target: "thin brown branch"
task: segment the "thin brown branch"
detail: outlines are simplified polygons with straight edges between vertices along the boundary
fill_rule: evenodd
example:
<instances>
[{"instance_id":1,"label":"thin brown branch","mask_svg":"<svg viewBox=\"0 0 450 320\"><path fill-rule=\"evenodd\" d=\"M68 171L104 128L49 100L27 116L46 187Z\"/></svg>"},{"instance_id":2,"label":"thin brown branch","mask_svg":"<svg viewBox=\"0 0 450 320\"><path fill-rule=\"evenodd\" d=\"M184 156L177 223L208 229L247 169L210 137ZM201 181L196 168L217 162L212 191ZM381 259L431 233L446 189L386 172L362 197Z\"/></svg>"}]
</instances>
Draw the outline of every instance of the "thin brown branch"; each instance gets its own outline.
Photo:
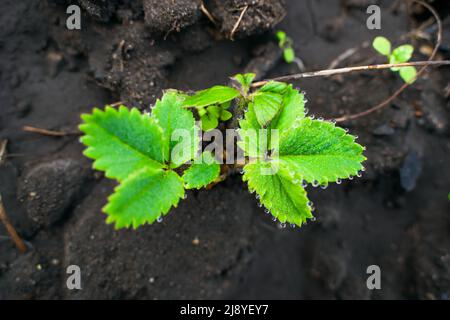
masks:
<instances>
[{"instance_id":1,"label":"thin brown branch","mask_svg":"<svg viewBox=\"0 0 450 320\"><path fill-rule=\"evenodd\" d=\"M327 69L318 71L308 72L301 73L278 77L269 80L265 80L253 83L251 87L260 87L266 84L270 81L291 81L306 78L316 77L329 76L340 74L356 72L362 71L377 70L387 69L395 67L419 66L442 65L450 65L450 60L443 60L439 61L420 61L403 63L391 64L366 65L362 66L349 67L334 69Z\"/></svg>"},{"instance_id":2,"label":"thin brown branch","mask_svg":"<svg viewBox=\"0 0 450 320\"><path fill-rule=\"evenodd\" d=\"M241 13L232 30L230 34L230 39L233 40L234 40L234 35L236 31L237 31L240 24L249 6L250 5L246 5L241 12Z\"/></svg>"},{"instance_id":3,"label":"thin brown branch","mask_svg":"<svg viewBox=\"0 0 450 320\"><path fill-rule=\"evenodd\" d=\"M200 9L205 15L213 24L217 25L217 23L215 19L212 15L207 9L202 0L200 7Z\"/></svg>"},{"instance_id":4,"label":"thin brown branch","mask_svg":"<svg viewBox=\"0 0 450 320\"><path fill-rule=\"evenodd\" d=\"M76 131L71 132L61 131L57 131L49 130L41 128L34 127L30 126L24 126L22 129L27 132L37 133L42 135L56 137L60 137L72 135L81 135L81 133Z\"/></svg>"},{"instance_id":5,"label":"thin brown branch","mask_svg":"<svg viewBox=\"0 0 450 320\"><path fill-rule=\"evenodd\" d=\"M6 149L8 141L8 140L5 139L0 142L0 164L1 166L4 162L6 158Z\"/></svg>"},{"instance_id":6,"label":"thin brown branch","mask_svg":"<svg viewBox=\"0 0 450 320\"><path fill-rule=\"evenodd\" d=\"M26 253L27 249L25 244L16 231L11 222L6 214L6 211L4 207L1 195L0 193L0 220L4 225L8 233L15 244L17 248L21 253Z\"/></svg>"},{"instance_id":7,"label":"thin brown branch","mask_svg":"<svg viewBox=\"0 0 450 320\"><path fill-rule=\"evenodd\" d=\"M114 103L108 105L108 106L115 107L122 105L123 105L123 101L119 101Z\"/></svg>"}]
</instances>

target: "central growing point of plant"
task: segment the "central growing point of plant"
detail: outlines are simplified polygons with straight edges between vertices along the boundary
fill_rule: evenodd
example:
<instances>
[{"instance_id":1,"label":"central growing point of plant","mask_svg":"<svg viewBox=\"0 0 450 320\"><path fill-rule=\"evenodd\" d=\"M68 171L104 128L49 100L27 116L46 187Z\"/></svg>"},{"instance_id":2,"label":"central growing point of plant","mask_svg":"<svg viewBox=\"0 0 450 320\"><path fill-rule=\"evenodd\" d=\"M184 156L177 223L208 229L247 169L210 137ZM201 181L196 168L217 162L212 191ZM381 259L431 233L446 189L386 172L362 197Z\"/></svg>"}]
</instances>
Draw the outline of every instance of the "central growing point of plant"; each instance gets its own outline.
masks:
<instances>
[{"instance_id":1,"label":"central growing point of plant","mask_svg":"<svg viewBox=\"0 0 450 320\"><path fill-rule=\"evenodd\" d=\"M158 221L185 196L185 189L198 189L221 180L219 162L210 151L202 152L196 118L202 121L202 130L207 131L217 127L219 122L228 120L233 116L228 109L233 102L237 105L236 115L243 112L243 118L239 120L239 146L244 152L246 163L242 168L243 180L247 182L250 192L255 192L261 204L280 222L300 226L312 217L312 203L308 200L305 188L307 184L325 187L331 182L339 183L344 179L360 175L360 171L364 169L361 163L365 160L363 153L364 148L355 142L355 137L330 122L306 116L304 94L285 83L271 81L256 91L250 90L254 74L239 75L234 76L235 87L217 86L190 95L174 90L168 90L152 109L151 115L122 106L117 109L107 106L104 110L94 109L92 113L81 115L84 123L79 126L84 135L81 140L87 147L83 154L94 160L93 167L104 172L106 177L117 180L119 184L103 211L108 214L107 222L115 224L116 228L134 227Z\"/></svg>"}]
</instances>

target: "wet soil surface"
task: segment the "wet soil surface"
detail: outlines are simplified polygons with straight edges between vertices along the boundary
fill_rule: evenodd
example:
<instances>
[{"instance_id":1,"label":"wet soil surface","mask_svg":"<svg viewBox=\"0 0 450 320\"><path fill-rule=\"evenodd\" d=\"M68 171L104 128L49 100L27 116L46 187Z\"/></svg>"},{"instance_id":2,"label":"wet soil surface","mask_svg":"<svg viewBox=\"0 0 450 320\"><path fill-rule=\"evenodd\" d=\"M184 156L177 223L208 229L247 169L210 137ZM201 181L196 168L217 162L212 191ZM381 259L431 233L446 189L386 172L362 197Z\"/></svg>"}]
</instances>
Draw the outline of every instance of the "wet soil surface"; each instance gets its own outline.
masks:
<instances>
[{"instance_id":1,"label":"wet soil surface","mask_svg":"<svg viewBox=\"0 0 450 320\"><path fill-rule=\"evenodd\" d=\"M273 27L283 29L294 41L296 51L308 70L324 69L341 53L382 33L394 41L430 17L424 11L408 17L403 6L396 8L391 1L379 1L382 7L382 31L370 31L365 26L367 1L205 1L205 9L213 19L208 18L198 0L160 1L78 1L82 8L82 31L68 31L65 27L67 1L3 0L0 5L0 138L8 141L6 159L0 164L0 190L7 213L29 248L26 254L19 254L0 225L0 298L37 299L53 298L195 299L203 298L310 299L448 299L450 292L450 203L447 197L450 190L449 68L440 68L428 73L389 107L381 112L344 124L367 147L364 177L320 190L309 187L308 191L315 204L317 221L298 229L280 229L259 206L237 174L210 190L191 192L161 223L132 230L115 231L100 211L116 184L91 169L91 162L82 156L78 136L50 137L22 131L24 125L71 132L75 131L82 113L117 100L146 110L166 88L193 90L227 82L230 75L244 70L257 72L260 78L298 72L298 66L284 64L274 41ZM402 84L397 76L385 71L307 80L295 84L307 92L309 113L326 118L364 110L386 98ZM384 62L369 49L361 49L340 66ZM81 266L82 290L68 290L66 268L69 264ZM370 264L381 267L381 290L368 290L366 269ZM418 41L414 58L422 61L430 43ZM446 34L450 33L446 1L435 1L443 20L447 17ZM229 40L234 24L248 5L233 42ZM438 55L448 58L448 42Z\"/></svg>"}]
</instances>

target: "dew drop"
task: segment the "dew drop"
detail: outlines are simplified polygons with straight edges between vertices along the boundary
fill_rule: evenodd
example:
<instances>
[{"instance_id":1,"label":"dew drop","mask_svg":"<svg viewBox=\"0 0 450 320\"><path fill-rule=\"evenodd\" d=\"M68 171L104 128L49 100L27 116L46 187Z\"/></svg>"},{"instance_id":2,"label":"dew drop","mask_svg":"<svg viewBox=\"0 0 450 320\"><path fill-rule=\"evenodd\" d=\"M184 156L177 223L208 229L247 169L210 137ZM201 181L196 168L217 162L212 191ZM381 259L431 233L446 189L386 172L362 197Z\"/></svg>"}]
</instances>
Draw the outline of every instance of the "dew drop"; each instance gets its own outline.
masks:
<instances>
[{"instance_id":1,"label":"dew drop","mask_svg":"<svg viewBox=\"0 0 450 320\"><path fill-rule=\"evenodd\" d=\"M295 224L290 224L290 227L294 229L296 226Z\"/></svg>"},{"instance_id":2,"label":"dew drop","mask_svg":"<svg viewBox=\"0 0 450 320\"><path fill-rule=\"evenodd\" d=\"M357 177L360 177L358 178L362 177L362 173L360 171L357 173Z\"/></svg>"},{"instance_id":3,"label":"dew drop","mask_svg":"<svg viewBox=\"0 0 450 320\"><path fill-rule=\"evenodd\" d=\"M309 111L309 109L308 108L304 108L304 110L305 116Z\"/></svg>"},{"instance_id":4,"label":"dew drop","mask_svg":"<svg viewBox=\"0 0 450 320\"><path fill-rule=\"evenodd\" d=\"M305 104L309 101L308 100L307 98L304 98L304 102Z\"/></svg>"},{"instance_id":5,"label":"dew drop","mask_svg":"<svg viewBox=\"0 0 450 320\"><path fill-rule=\"evenodd\" d=\"M286 226L286 224L284 223L280 223L279 226L280 228L284 229Z\"/></svg>"},{"instance_id":6,"label":"dew drop","mask_svg":"<svg viewBox=\"0 0 450 320\"><path fill-rule=\"evenodd\" d=\"M325 119L322 117L320 117L316 120L323 121Z\"/></svg>"},{"instance_id":7,"label":"dew drop","mask_svg":"<svg viewBox=\"0 0 450 320\"><path fill-rule=\"evenodd\" d=\"M309 117L312 121L315 117L314 115L310 115Z\"/></svg>"},{"instance_id":8,"label":"dew drop","mask_svg":"<svg viewBox=\"0 0 450 320\"><path fill-rule=\"evenodd\" d=\"M338 122L334 119L333 118L330 122L334 124L335 124Z\"/></svg>"},{"instance_id":9,"label":"dew drop","mask_svg":"<svg viewBox=\"0 0 450 320\"><path fill-rule=\"evenodd\" d=\"M349 180L353 180L354 178L354 177L350 175L348 178Z\"/></svg>"},{"instance_id":10,"label":"dew drop","mask_svg":"<svg viewBox=\"0 0 450 320\"><path fill-rule=\"evenodd\" d=\"M262 207L263 206L262 203L258 203L258 207Z\"/></svg>"},{"instance_id":11,"label":"dew drop","mask_svg":"<svg viewBox=\"0 0 450 320\"><path fill-rule=\"evenodd\" d=\"M366 168L364 167L362 167L361 171L365 172L366 170Z\"/></svg>"},{"instance_id":12,"label":"dew drop","mask_svg":"<svg viewBox=\"0 0 450 320\"><path fill-rule=\"evenodd\" d=\"M303 188L304 187L307 187L307 183L306 180L303 180L301 184Z\"/></svg>"},{"instance_id":13,"label":"dew drop","mask_svg":"<svg viewBox=\"0 0 450 320\"><path fill-rule=\"evenodd\" d=\"M306 95L306 91L302 90L304 91L301 91L302 96L303 95Z\"/></svg>"},{"instance_id":14,"label":"dew drop","mask_svg":"<svg viewBox=\"0 0 450 320\"><path fill-rule=\"evenodd\" d=\"M267 209L266 209L263 211L267 214L270 214L270 211Z\"/></svg>"},{"instance_id":15,"label":"dew drop","mask_svg":"<svg viewBox=\"0 0 450 320\"><path fill-rule=\"evenodd\" d=\"M160 215L157 219L157 222L160 223L163 221L162 215L161 217Z\"/></svg>"},{"instance_id":16,"label":"dew drop","mask_svg":"<svg viewBox=\"0 0 450 320\"><path fill-rule=\"evenodd\" d=\"M347 134L349 131L349 129L348 128L344 128L344 130Z\"/></svg>"},{"instance_id":17,"label":"dew drop","mask_svg":"<svg viewBox=\"0 0 450 320\"><path fill-rule=\"evenodd\" d=\"M354 137L355 140L359 138L358 134L357 136L356 134Z\"/></svg>"},{"instance_id":18,"label":"dew drop","mask_svg":"<svg viewBox=\"0 0 450 320\"><path fill-rule=\"evenodd\" d=\"M307 204L308 207L312 207L313 206L313 202L312 201L308 201Z\"/></svg>"},{"instance_id":19,"label":"dew drop","mask_svg":"<svg viewBox=\"0 0 450 320\"><path fill-rule=\"evenodd\" d=\"M341 184L342 182L343 181L339 178L336 179L336 184Z\"/></svg>"},{"instance_id":20,"label":"dew drop","mask_svg":"<svg viewBox=\"0 0 450 320\"><path fill-rule=\"evenodd\" d=\"M245 173L244 169L242 169L238 172L241 174L244 174Z\"/></svg>"},{"instance_id":21,"label":"dew drop","mask_svg":"<svg viewBox=\"0 0 450 320\"><path fill-rule=\"evenodd\" d=\"M257 200L260 198L259 194L256 194L255 197Z\"/></svg>"},{"instance_id":22,"label":"dew drop","mask_svg":"<svg viewBox=\"0 0 450 320\"><path fill-rule=\"evenodd\" d=\"M314 218L311 218L311 221L316 221L316 217L312 217Z\"/></svg>"},{"instance_id":23,"label":"dew drop","mask_svg":"<svg viewBox=\"0 0 450 320\"><path fill-rule=\"evenodd\" d=\"M328 183L324 183L326 184L323 184L320 186L322 190L323 188L324 190L327 189L328 185Z\"/></svg>"},{"instance_id":24,"label":"dew drop","mask_svg":"<svg viewBox=\"0 0 450 320\"><path fill-rule=\"evenodd\" d=\"M320 183L316 180L315 179L312 183L313 188L314 187L317 187L319 184Z\"/></svg>"},{"instance_id":25,"label":"dew drop","mask_svg":"<svg viewBox=\"0 0 450 320\"><path fill-rule=\"evenodd\" d=\"M272 220L273 221L275 222L277 219L276 217L273 217Z\"/></svg>"}]
</instances>

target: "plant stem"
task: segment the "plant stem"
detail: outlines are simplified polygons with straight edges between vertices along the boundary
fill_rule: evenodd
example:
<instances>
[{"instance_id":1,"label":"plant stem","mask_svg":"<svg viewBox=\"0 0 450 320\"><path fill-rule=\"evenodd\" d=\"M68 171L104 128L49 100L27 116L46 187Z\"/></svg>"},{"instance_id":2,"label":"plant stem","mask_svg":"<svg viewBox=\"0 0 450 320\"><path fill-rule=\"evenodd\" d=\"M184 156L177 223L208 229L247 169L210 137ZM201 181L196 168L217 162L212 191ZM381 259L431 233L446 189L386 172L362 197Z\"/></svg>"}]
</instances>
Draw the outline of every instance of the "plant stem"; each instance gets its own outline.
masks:
<instances>
[{"instance_id":1,"label":"plant stem","mask_svg":"<svg viewBox=\"0 0 450 320\"><path fill-rule=\"evenodd\" d=\"M361 66L349 67L334 69L328 69L317 71L301 73L278 77L269 80L265 80L253 83L251 87L260 87L266 84L270 81L291 81L306 78L326 76L330 76L340 74L363 71L372 70L381 70L396 67L419 66L428 66L432 65L436 66L443 65L450 65L450 60L442 60L438 61L420 61L403 63L391 64L387 64L369 65Z\"/></svg>"},{"instance_id":2,"label":"plant stem","mask_svg":"<svg viewBox=\"0 0 450 320\"><path fill-rule=\"evenodd\" d=\"M5 209L3 205L1 194L0 195L0 220L4 225L8 233L15 244L17 248L21 253L25 253L27 250L26 246L22 239L20 237L11 223L6 213Z\"/></svg>"}]
</instances>

